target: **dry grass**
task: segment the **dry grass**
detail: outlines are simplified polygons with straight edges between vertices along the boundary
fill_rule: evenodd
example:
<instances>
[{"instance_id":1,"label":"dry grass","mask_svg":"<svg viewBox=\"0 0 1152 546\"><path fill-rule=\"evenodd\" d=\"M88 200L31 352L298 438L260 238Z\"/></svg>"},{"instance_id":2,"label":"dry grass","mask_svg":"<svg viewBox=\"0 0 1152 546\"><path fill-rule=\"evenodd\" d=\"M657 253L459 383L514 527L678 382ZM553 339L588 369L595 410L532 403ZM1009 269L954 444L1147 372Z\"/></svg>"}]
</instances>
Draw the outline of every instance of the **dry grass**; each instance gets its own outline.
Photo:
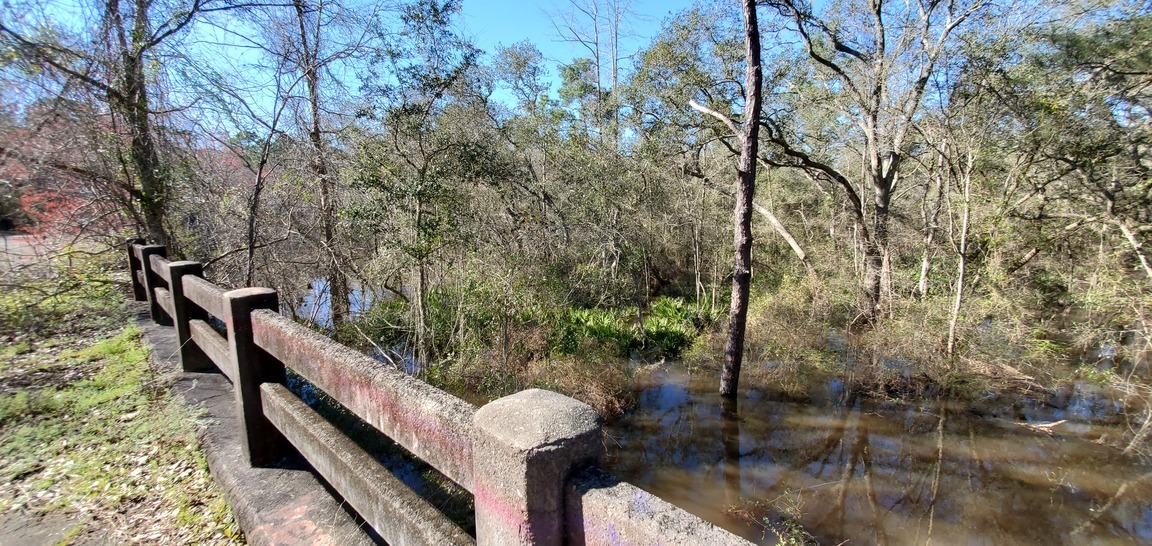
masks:
<instances>
[{"instance_id":1,"label":"dry grass","mask_svg":"<svg viewBox=\"0 0 1152 546\"><path fill-rule=\"evenodd\" d=\"M549 356L546 330L541 327L526 327L519 331L510 332L507 351L500 349L483 352L455 365L441 376L445 388L480 403L528 388L542 388L556 391L591 405L606 418L618 417L633 401L632 374L627 361L612 355L604 354L603 349L588 343L573 356Z\"/></svg>"}]
</instances>

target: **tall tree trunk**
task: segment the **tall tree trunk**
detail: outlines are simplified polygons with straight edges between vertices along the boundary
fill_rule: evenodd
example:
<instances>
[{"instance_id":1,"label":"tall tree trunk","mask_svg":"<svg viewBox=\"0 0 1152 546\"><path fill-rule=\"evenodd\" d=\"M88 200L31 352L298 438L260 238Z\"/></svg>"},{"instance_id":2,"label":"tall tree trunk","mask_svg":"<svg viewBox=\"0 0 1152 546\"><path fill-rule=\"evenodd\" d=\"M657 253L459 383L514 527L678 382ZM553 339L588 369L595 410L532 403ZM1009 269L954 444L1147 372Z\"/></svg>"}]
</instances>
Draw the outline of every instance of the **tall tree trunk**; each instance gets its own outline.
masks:
<instances>
[{"instance_id":1,"label":"tall tree trunk","mask_svg":"<svg viewBox=\"0 0 1152 546\"><path fill-rule=\"evenodd\" d=\"M865 281L865 298L862 303L864 318L867 322L873 322L880 314L884 299L884 283L888 265L887 256L889 249L889 209L891 193L890 186L882 182L877 182L874 187L876 191L873 203L872 229L867 234L864 241Z\"/></svg>"},{"instance_id":2,"label":"tall tree trunk","mask_svg":"<svg viewBox=\"0 0 1152 546\"><path fill-rule=\"evenodd\" d=\"M429 330L427 318L428 314L427 307L427 266L422 259L417 266L416 292L414 301L416 306L415 313L416 323L415 327L416 347L414 356L416 363L416 373L422 376L430 364L431 360L431 334Z\"/></svg>"},{"instance_id":3,"label":"tall tree trunk","mask_svg":"<svg viewBox=\"0 0 1152 546\"><path fill-rule=\"evenodd\" d=\"M125 29L119 0L109 0L106 4L106 15L114 29L121 53L120 60L121 79L118 94L110 94L107 101L124 119L129 131L129 161L135 169L140 187L139 202L147 236L150 242L171 247L174 243L168 235L165 225L166 176L160 156L151 119L147 81L144 71L144 45L149 36L148 24L150 4L145 0L135 0L133 8L135 15L131 29ZM168 255L177 255L176 249L170 247Z\"/></svg>"},{"instance_id":4,"label":"tall tree trunk","mask_svg":"<svg viewBox=\"0 0 1152 546\"><path fill-rule=\"evenodd\" d=\"M931 254L938 228L939 215L942 207L945 183L942 178L942 171L944 167L942 155L933 177L936 187L936 196L930 200L928 194L931 189L926 187L922 205L922 219L924 226L924 236L920 271L916 291L916 296L921 299L927 296L929 289L929 278L931 271Z\"/></svg>"},{"instance_id":5,"label":"tall tree trunk","mask_svg":"<svg viewBox=\"0 0 1152 546\"><path fill-rule=\"evenodd\" d=\"M334 334L349 313L348 281L339 261L339 244L336 240L336 210L332 187L332 180L323 141L319 94L319 31L315 35L314 43L309 45L306 23L306 7L303 0L295 0L294 5L296 10L300 35L301 57L300 62L307 88L311 120L308 135L313 154L309 164L319 184L322 230L322 268L328 280L330 316Z\"/></svg>"},{"instance_id":6,"label":"tall tree trunk","mask_svg":"<svg viewBox=\"0 0 1152 546\"><path fill-rule=\"evenodd\" d=\"M254 260L258 236L258 221L260 202L266 179L265 171L269 158L271 142L275 135L275 129L276 125L274 120L271 130L262 145L260 159L256 166L256 173L254 187L249 201L246 242L247 246L246 253L245 286L254 286L254 271L255 267Z\"/></svg>"},{"instance_id":7,"label":"tall tree trunk","mask_svg":"<svg viewBox=\"0 0 1152 546\"><path fill-rule=\"evenodd\" d=\"M741 154L738 167L736 201L734 213L734 238L735 254L728 336L725 351L725 359L720 384L720 395L729 398L736 398L743 355L751 276L752 218L758 150L759 122L762 104L762 91L761 52L755 0L743 0L746 59L745 87L746 93L744 119L740 134L741 142Z\"/></svg>"},{"instance_id":8,"label":"tall tree trunk","mask_svg":"<svg viewBox=\"0 0 1152 546\"><path fill-rule=\"evenodd\" d=\"M416 343L415 354L417 372L423 374L431 362L431 335L428 325L427 292L428 287L427 268L428 256L423 248L427 243L423 238L421 227L423 223L424 211L422 198L417 197L416 202L414 235L413 246L419 248L420 255L417 259L417 270L415 302L415 338ZM423 171L419 175L422 180L425 175Z\"/></svg>"},{"instance_id":9,"label":"tall tree trunk","mask_svg":"<svg viewBox=\"0 0 1152 546\"><path fill-rule=\"evenodd\" d=\"M973 153L969 150L961 175L961 189L963 196L961 215L961 223L958 242L950 229L954 251L958 258L956 282L951 312L946 350L949 357L955 357L958 324L963 302L964 289L967 282L968 254L968 240L971 212L971 181L974 158ZM951 210L949 213L951 222Z\"/></svg>"},{"instance_id":10,"label":"tall tree trunk","mask_svg":"<svg viewBox=\"0 0 1152 546\"><path fill-rule=\"evenodd\" d=\"M165 225L165 206L166 184L164 170L152 132L151 121L149 117L146 92L142 72L132 77L133 93L138 96L133 105L129 106L124 113L131 130L130 143L130 160L136 167L140 185L140 204L149 240L161 245L172 246L174 242L168 235ZM175 255L174 249L170 249L170 255Z\"/></svg>"},{"instance_id":11,"label":"tall tree trunk","mask_svg":"<svg viewBox=\"0 0 1152 546\"><path fill-rule=\"evenodd\" d=\"M958 323L963 301L964 287L966 282L967 266L967 259L965 254L961 252L959 256L955 289L949 324L949 329L947 341L946 352L949 357L954 357L956 348ZM966 224L968 214L967 209L964 214ZM963 242L960 247L966 246ZM962 241L964 237L962 234Z\"/></svg>"},{"instance_id":12,"label":"tall tree trunk","mask_svg":"<svg viewBox=\"0 0 1152 546\"><path fill-rule=\"evenodd\" d=\"M612 126L613 152L620 153L620 122L619 81L620 38L624 7L622 4L624 0L614 0L611 4L611 15L610 42L612 59L611 60L611 98L609 106L612 110Z\"/></svg>"},{"instance_id":13,"label":"tall tree trunk","mask_svg":"<svg viewBox=\"0 0 1152 546\"><path fill-rule=\"evenodd\" d=\"M258 174L256 183L249 201L246 240L247 247L246 252L245 281L245 286L254 286L254 272L255 266L254 261L256 246L258 235L257 225L260 200L263 188L263 178ZM260 168L264 168L262 162Z\"/></svg>"},{"instance_id":14,"label":"tall tree trunk","mask_svg":"<svg viewBox=\"0 0 1152 546\"><path fill-rule=\"evenodd\" d=\"M695 292L695 299L698 313L702 301L707 294L707 290L703 282L703 267L701 231L703 224L704 198L706 190L701 186L699 193L700 198L697 208L697 213L693 222L693 261Z\"/></svg>"}]
</instances>

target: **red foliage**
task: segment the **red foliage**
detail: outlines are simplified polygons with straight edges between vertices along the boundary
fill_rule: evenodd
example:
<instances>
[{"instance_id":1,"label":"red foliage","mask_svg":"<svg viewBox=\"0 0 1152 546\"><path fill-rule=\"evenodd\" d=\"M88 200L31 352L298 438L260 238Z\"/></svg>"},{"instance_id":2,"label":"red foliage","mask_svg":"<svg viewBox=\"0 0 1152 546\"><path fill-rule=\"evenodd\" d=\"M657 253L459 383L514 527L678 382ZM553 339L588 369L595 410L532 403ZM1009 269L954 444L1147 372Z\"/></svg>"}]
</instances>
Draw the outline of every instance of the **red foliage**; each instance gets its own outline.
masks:
<instances>
[{"instance_id":1,"label":"red foliage","mask_svg":"<svg viewBox=\"0 0 1152 546\"><path fill-rule=\"evenodd\" d=\"M33 233L41 233L54 228L58 230L76 219L76 214L83 205L83 201L76 197L68 195L58 189L28 190L21 195L21 207L30 218L33 225L27 227L27 230ZM63 231L73 231L66 228Z\"/></svg>"}]
</instances>

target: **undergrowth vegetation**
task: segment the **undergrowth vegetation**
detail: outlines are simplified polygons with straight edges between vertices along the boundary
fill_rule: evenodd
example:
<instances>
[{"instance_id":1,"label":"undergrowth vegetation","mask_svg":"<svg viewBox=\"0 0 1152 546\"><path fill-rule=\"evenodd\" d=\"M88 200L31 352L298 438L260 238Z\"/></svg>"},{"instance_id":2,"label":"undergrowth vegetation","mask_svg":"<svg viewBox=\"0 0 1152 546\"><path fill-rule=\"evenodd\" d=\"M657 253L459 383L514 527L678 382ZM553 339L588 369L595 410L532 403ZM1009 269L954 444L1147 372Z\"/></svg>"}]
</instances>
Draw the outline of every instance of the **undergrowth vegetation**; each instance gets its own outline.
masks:
<instances>
[{"instance_id":1,"label":"undergrowth vegetation","mask_svg":"<svg viewBox=\"0 0 1152 546\"><path fill-rule=\"evenodd\" d=\"M977 405L992 402L1009 405L1037 402L1062 410L1070 392L1119 403L1118 410L1070 417L1126 423L1129 435L1111 442L1131 455L1152 456L1152 374L1148 368L1152 323L1145 314L1152 304L1146 291L1129 276L1099 267L1085 277L1063 277L1057 273L1068 264L1060 260L1038 261L1029 277L1010 279L992 259L980 271L989 286L967 293L956 319L956 350L949 356L947 342L955 294L943 290L918 297L893 298L880 318L860 328L852 322L858 311L857 289L851 271L828 269L806 274L793 266L756 278L749 311L744 372L750 381L805 398L809 390L837 377L855 393L886 399L912 400L941 397ZM702 332L684 358L690 365L714 370L724 346L725 323L721 320ZM944 285L949 271L939 273Z\"/></svg>"},{"instance_id":2,"label":"undergrowth vegetation","mask_svg":"<svg viewBox=\"0 0 1152 546\"><path fill-rule=\"evenodd\" d=\"M700 309L681 298L659 297L643 309L636 307L550 307L526 304L520 310L483 301L484 290L450 294L436 293L429 298L431 322L436 351L443 357L431 367L412 369L434 383L474 400L502 396L533 387L555 390L585 401L607 416L619 415L631 402L631 369L629 359L677 359L694 341L700 329L712 324L715 318L708 309ZM410 343L414 333L405 321L407 304L400 299L378 302L347 326L342 338L396 362L411 365ZM373 340L374 347L365 346L364 339Z\"/></svg>"},{"instance_id":3,"label":"undergrowth vegetation","mask_svg":"<svg viewBox=\"0 0 1152 546\"><path fill-rule=\"evenodd\" d=\"M226 503L210 477L195 435L196 414L173 397L152 365L137 328L130 326L121 285L104 273L115 265L96 261L19 276L11 271L3 279L13 287L0 297L0 438L0 511L32 518L50 515L63 517L75 524L62 542L213 544L231 544L244 542Z\"/></svg>"}]
</instances>

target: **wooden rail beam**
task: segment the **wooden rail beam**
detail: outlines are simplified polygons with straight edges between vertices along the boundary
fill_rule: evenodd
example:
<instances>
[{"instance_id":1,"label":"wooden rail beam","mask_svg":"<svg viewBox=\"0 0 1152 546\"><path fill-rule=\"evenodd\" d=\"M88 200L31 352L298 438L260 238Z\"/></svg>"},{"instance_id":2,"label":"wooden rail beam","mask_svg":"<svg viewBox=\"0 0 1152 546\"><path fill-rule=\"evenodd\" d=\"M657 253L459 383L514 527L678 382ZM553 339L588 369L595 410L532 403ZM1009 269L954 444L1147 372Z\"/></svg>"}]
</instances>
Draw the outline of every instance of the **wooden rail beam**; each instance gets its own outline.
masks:
<instances>
[{"instance_id":1,"label":"wooden rail beam","mask_svg":"<svg viewBox=\"0 0 1152 546\"><path fill-rule=\"evenodd\" d=\"M190 261L164 262L164 276L168 281L171 298L171 314L176 330L182 370L186 372L201 372L213 370L213 363L199 346L191 340L191 334L189 326L191 320L207 320L207 314L202 308L189 301L185 294L185 280L201 276L203 268L200 263Z\"/></svg>"},{"instance_id":2,"label":"wooden rail beam","mask_svg":"<svg viewBox=\"0 0 1152 546\"><path fill-rule=\"evenodd\" d=\"M300 451L313 467L380 535L389 544L394 546L417 545L472 545L475 541L439 511L397 478L377 461L282 385L266 382L261 386L262 402L266 417Z\"/></svg>"},{"instance_id":3,"label":"wooden rail beam","mask_svg":"<svg viewBox=\"0 0 1152 546\"><path fill-rule=\"evenodd\" d=\"M151 319L159 325L169 326L173 324L171 318L164 311L155 297L155 288L168 286L153 270L151 266L151 256L165 257L166 253L165 247L158 245L144 245L135 247L141 265L142 279L147 300L149 301Z\"/></svg>"},{"instance_id":4,"label":"wooden rail beam","mask_svg":"<svg viewBox=\"0 0 1152 546\"><path fill-rule=\"evenodd\" d=\"M449 394L310 330L277 313L257 310L252 316L253 338L256 344L365 421L466 489L471 491L473 478L472 441L474 406Z\"/></svg>"},{"instance_id":5,"label":"wooden rail beam","mask_svg":"<svg viewBox=\"0 0 1152 546\"><path fill-rule=\"evenodd\" d=\"M136 247L145 243L145 239L135 238L127 241L126 246L130 276L134 301L147 301L147 293L140 273L143 268L138 255Z\"/></svg>"},{"instance_id":6,"label":"wooden rail beam","mask_svg":"<svg viewBox=\"0 0 1152 546\"><path fill-rule=\"evenodd\" d=\"M205 311L218 319L223 320L224 312L224 289L198 276L184 278L182 285L185 297L190 301Z\"/></svg>"},{"instance_id":7,"label":"wooden rail beam","mask_svg":"<svg viewBox=\"0 0 1152 546\"><path fill-rule=\"evenodd\" d=\"M221 372L234 384L236 380L236 368L231 358L230 348L227 340L219 334L207 323L201 320L194 319L189 321L189 330L190 338Z\"/></svg>"}]
</instances>

